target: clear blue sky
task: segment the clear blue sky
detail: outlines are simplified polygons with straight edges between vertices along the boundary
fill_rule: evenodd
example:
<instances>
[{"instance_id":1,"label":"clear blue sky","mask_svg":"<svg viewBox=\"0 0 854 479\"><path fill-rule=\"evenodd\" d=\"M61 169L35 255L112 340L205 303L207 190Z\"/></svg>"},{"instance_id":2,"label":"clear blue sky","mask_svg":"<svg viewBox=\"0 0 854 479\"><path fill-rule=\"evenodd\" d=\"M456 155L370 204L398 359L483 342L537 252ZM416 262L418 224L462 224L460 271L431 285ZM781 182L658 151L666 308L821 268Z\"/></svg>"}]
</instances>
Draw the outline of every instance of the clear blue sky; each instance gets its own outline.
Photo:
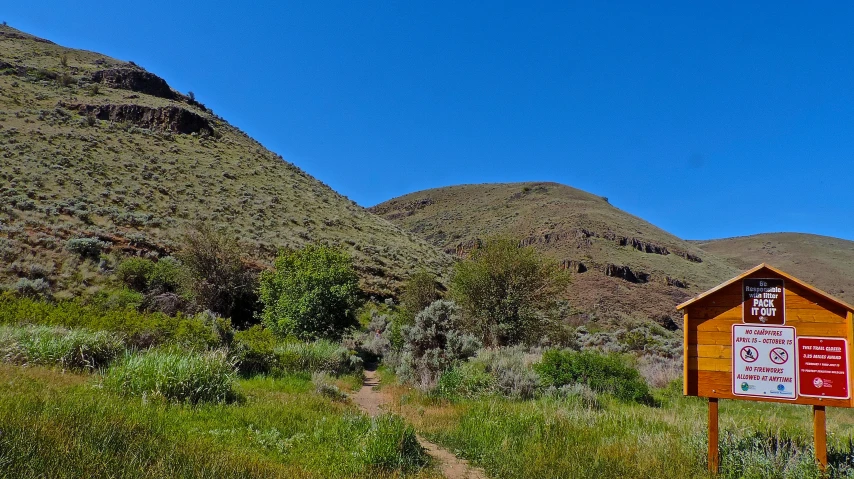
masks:
<instances>
[{"instance_id":1,"label":"clear blue sky","mask_svg":"<svg viewBox=\"0 0 854 479\"><path fill-rule=\"evenodd\" d=\"M451 184L543 180L564 183L609 198L613 204L682 237L700 239L780 231L808 232L854 239L854 4L847 2L704 2L683 2L641 7L642 2L519 2L325 2L145 1L79 2L30 0L4 3L0 17L14 27L67 46L97 51L142 65L185 93L191 89L199 100L268 147L365 207L408 192Z\"/></svg>"}]
</instances>

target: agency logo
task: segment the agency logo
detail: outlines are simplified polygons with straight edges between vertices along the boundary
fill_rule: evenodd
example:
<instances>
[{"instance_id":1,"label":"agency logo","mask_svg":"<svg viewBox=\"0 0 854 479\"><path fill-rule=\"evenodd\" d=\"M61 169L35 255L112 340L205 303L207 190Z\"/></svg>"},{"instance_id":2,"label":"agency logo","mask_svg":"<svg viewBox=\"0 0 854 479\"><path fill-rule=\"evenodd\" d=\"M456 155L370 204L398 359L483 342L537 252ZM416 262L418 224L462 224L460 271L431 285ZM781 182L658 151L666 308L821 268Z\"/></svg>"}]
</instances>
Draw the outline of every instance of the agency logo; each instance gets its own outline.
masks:
<instances>
[{"instance_id":1,"label":"agency logo","mask_svg":"<svg viewBox=\"0 0 854 479\"><path fill-rule=\"evenodd\" d=\"M742 382L740 386L741 390L746 392L747 391L749 390L749 384L746 382Z\"/></svg>"},{"instance_id":2,"label":"agency logo","mask_svg":"<svg viewBox=\"0 0 854 479\"><path fill-rule=\"evenodd\" d=\"M782 392L783 391L785 390L785 385L783 384L778 384L777 386L777 390Z\"/></svg>"}]
</instances>

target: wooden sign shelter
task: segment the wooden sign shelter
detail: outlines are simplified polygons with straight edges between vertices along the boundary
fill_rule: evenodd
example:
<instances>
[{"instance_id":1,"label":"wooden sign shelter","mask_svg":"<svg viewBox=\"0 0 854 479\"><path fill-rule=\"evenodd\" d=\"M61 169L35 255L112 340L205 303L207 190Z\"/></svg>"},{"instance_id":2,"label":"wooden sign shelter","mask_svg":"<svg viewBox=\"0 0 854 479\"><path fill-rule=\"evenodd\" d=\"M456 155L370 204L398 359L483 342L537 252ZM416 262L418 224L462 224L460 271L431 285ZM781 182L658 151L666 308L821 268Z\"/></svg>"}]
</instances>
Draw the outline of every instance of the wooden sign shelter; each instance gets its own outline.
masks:
<instances>
[{"instance_id":1,"label":"wooden sign shelter","mask_svg":"<svg viewBox=\"0 0 854 479\"><path fill-rule=\"evenodd\" d=\"M824 471L827 461L825 410L826 406L854 408L853 384L849 366L854 362L854 307L810 285L766 264L762 264L678 306L684 317L684 395L709 398L709 470L718 473L718 399L737 399L807 405L813 406L816 457Z\"/></svg>"}]
</instances>

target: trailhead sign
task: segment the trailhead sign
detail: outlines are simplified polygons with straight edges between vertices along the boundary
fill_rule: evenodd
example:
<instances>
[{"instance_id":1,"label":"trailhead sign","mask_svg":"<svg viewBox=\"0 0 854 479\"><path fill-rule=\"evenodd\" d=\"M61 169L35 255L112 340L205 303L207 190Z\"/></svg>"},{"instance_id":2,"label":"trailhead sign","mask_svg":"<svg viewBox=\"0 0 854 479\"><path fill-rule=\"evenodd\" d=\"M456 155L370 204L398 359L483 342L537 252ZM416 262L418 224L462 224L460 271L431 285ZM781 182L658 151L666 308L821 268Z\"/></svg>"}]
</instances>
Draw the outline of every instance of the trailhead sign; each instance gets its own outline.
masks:
<instances>
[{"instance_id":1,"label":"trailhead sign","mask_svg":"<svg viewBox=\"0 0 854 479\"><path fill-rule=\"evenodd\" d=\"M785 312L784 279L762 278L760 279L744 279L742 283L743 287L743 321L746 323L777 324L781 325L785 323Z\"/></svg>"},{"instance_id":2,"label":"trailhead sign","mask_svg":"<svg viewBox=\"0 0 854 479\"><path fill-rule=\"evenodd\" d=\"M684 394L712 398L757 400L840 407L854 407L850 369L854 326L851 316L853 307L785 273L763 264L679 306L684 315Z\"/></svg>"},{"instance_id":3,"label":"trailhead sign","mask_svg":"<svg viewBox=\"0 0 854 479\"><path fill-rule=\"evenodd\" d=\"M853 407L851 368L854 338L854 307L790 275L764 263L678 306L684 317L684 340L683 391L685 395L709 398L709 468L717 473L718 461L718 399L736 399L809 405L813 406L816 457L821 467L826 466L825 407Z\"/></svg>"},{"instance_id":4,"label":"trailhead sign","mask_svg":"<svg viewBox=\"0 0 854 479\"><path fill-rule=\"evenodd\" d=\"M797 380L795 364L795 331L793 327L765 327L746 324L742 325L737 324L732 327L733 345L738 354L733 354L733 395L761 397L795 400L797 396Z\"/></svg>"}]
</instances>

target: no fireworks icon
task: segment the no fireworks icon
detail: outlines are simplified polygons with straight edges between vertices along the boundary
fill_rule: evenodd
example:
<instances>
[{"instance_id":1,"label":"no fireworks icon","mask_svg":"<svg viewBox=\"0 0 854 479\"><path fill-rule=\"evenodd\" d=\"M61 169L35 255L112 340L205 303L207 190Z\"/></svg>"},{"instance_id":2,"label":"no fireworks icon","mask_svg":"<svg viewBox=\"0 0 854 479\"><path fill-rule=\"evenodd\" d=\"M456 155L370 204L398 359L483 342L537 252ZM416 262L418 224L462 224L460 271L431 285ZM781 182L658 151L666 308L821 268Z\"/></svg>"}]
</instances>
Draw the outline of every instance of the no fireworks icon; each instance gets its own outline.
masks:
<instances>
[{"instance_id":1,"label":"no fireworks icon","mask_svg":"<svg viewBox=\"0 0 854 479\"><path fill-rule=\"evenodd\" d=\"M781 348L774 348L770 351L769 356L772 362L776 364L781 365L787 362L788 358L788 353L785 349Z\"/></svg>"},{"instance_id":2,"label":"no fireworks icon","mask_svg":"<svg viewBox=\"0 0 854 479\"><path fill-rule=\"evenodd\" d=\"M751 346L746 346L741 349L740 354L742 360L749 363L755 362L758 358L758 353L757 349Z\"/></svg>"}]
</instances>

